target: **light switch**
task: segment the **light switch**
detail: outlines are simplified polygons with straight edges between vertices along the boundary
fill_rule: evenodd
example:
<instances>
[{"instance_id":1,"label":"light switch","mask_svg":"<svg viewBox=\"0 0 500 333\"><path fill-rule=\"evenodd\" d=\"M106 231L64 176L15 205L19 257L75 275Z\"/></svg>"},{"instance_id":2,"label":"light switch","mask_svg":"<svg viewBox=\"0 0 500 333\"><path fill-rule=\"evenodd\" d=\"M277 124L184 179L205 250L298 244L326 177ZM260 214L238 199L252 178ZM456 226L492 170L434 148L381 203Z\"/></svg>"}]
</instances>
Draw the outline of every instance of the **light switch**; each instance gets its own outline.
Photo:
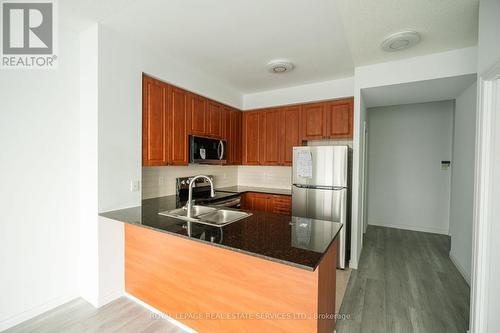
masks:
<instances>
[{"instance_id":1,"label":"light switch","mask_svg":"<svg viewBox=\"0 0 500 333\"><path fill-rule=\"evenodd\" d=\"M441 170L445 171L449 170L451 163L450 161L442 161L441 164Z\"/></svg>"},{"instance_id":2,"label":"light switch","mask_svg":"<svg viewBox=\"0 0 500 333\"><path fill-rule=\"evenodd\" d=\"M138 192L140 189L140 181L138 180L132 180L130 184L130 191L133 192Z\"/></svg>"}]
</instances>

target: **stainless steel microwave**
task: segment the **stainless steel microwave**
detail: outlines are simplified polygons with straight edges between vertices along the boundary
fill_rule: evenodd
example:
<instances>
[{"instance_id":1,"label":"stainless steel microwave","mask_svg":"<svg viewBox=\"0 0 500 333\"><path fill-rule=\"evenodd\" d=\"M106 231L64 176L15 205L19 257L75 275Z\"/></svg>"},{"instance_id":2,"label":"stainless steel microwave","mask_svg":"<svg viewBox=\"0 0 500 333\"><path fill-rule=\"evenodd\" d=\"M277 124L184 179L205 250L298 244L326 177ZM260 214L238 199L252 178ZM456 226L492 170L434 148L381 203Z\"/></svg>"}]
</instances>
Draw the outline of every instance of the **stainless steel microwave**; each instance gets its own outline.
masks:
<instances>
[{"instance_id":1,"label":"stainless steel microwave","mask_svg":"<svg viewBox=\"0 0 500 333\"><path fill-rule=\"evenodd\" d=\"M226 141L212 138L196 136L189 136L189 150L190 156L189 163L206 164L226 164Z\"/></svg>"}]
</instances>

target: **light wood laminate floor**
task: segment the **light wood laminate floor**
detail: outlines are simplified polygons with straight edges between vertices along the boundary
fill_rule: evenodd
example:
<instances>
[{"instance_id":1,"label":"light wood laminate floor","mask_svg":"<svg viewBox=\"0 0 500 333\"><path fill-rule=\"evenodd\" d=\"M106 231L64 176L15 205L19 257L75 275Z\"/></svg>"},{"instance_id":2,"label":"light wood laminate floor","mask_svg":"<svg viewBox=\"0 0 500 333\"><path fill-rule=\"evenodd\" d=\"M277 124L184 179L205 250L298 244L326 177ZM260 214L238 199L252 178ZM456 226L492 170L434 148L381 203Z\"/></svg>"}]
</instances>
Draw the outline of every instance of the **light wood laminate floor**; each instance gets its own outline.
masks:
<instances>
[{"instance_id":1,"label":"light wood laminate floor","mask_svg":"<svg viewBox=\"0 0 500 333\"><path fill-rule=\"evenodd\" d=\"M369 226L365 237L358 270L353 270L341 308L340 313L350 315L350 319L337 321L337 333L375 332L379 333L392 332L396 333L415 332L422 333L467 332L469 317L469 287L449 258L450 237L442 235L373 226Z\"/></svg>"},{"instance_id":2,"label":"light wood laminate floor","mask_svg":"<svg viewBox=\"0 0 500 333\"><path fill-rule=\"evenodd\" d=\"M82 299L75 300L3 332L4 333L88 333L94 332L105 333L184 333L187 332L165 320L154 316L152 313L140 305L124 297L97 309Z\"/></svg>"}]
</instances>

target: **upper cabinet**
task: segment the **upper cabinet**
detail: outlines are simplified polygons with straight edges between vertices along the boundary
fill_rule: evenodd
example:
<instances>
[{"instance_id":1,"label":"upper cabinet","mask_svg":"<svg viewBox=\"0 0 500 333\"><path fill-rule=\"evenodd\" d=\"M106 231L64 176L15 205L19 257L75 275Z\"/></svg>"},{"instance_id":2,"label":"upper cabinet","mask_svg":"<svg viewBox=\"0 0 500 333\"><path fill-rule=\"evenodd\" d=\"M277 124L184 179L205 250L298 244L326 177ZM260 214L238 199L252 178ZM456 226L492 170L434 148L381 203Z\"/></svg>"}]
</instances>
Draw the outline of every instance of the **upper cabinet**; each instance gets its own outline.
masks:
<instances>
[{"instance_id":1,"label":"upper cabinet","mask_svg":"<svg viewBox=\"0 0 500 333\"><path fill-rule=\"evenodd\" d=\"M195 94L189 93L188 100L188 112L189 124L188 129L190 134L201 135L205 135L207 132L207 99L201 96Z\"/></svg>"},{"instance_id":2,"label":"upper cabinet","mask_svg":"<svg viewBox=\"0 0 500 333\"><path fill-rule=\"evenodd\" d=\"M148 77L143 77L143 127L142 131L143 149L143 165L148 166L156 166L167 165L169 156L169 146L166 134L167 132L167 124L166 101L168 94L168 87L161 82Z\"/></svg>"},{"instance_id":3,"label":"upper cabinet","mask_svg":"<svg viewBox=\"0 0 500 333\"><path fill-rule=\"evenodd\" d=\"M346 99L344 100L333 101L327 104L326 111L326 136L330 138L352 138L353 134L353 99Z\"/></svg>"},{"instance_id":4,"label":"upper cabinet","mask_svg":"<svg viewBox=\"0 0 500 333\"><path fill-rule=\"evenodd\" d=\"M259 140L259 153L260 155L259 164L264 165L280 165L280 151L282 147L280 138L281 112L279 109L270 109L270 110L259 111L259 134L255 139Z\"/></svg>"},{"instance_id":5,"label":"upper cabinet","mask_svg":"<svg viewBox=\"0 0 500 333\"><path fill-rule=\"evenodd\" d=\"M217 102L147 76L143 74L143 131L142 135L143 147L143 166L155 166L188 165L189 161L189 134L227 139L227 164L242 164L242 112Z\"/></svg>"},{"instance_id":6,"label":"upper cabinet","mask_svg":"<svg viewBox=\"0 0 500 333\"><path fill-rule=\"evenodd\" d=\"M207 115L208 125L206 134L214 137L221 138L223 134L223 106L219 103L212 101L208 101ZM226 119L224 116L224 120Z\"/></svg>"},{"instance_id":7,"label":"upper cabinet","mask_svg":"<svg viewBox=\"0 0 500 333\"><path fill-rule=\"evenodd\" d=\"M307 104L302 106L301 113L301 117L302 129L301 138L304 140L311 140L326 139L326 107L325 103L313 103L311 104Z\"/></svg>"},{"instance_id":8,"label":"upper cabinet","mask_svg":"<svg viewBox=\"0 0 500 333\"><path fill-rule=\"evenodd\" d=\"M353 98L318 103L314 103L302 105L301 118L301 140L307 140L336 139L345 139L352 138L353 134Z\"/></svg>"},{"instance_id":9,"label":"upper cabinet","mask_svg":"<svg viewBox=\"0 0 500 333\"><path fill-rule=\"evenodd\" d=\"M250 111L248 112L243 112L242 128L243 142L243 164L250 165L260 165L260 147L261 143L260 134L259 117L260 111Z\"/></svg>"},{"instance_id":10,"label":"upper cabinet","mask_svg":"<svg viewBox=\"0 0 500 333\"><path fill-rule=\"evenodd\" d=\"M188 140L187 127L188 123L187 100L187 94L184 90L174 87L170 87L169 90L167 107L168 125L167 137L169 138L170 154L170 165L187 165L189 160L188 155Z\"/></svg>"},{"instance_id":11,"label":"upper cabinet","mask_svg":"<svg viewBox=\"0 0 500 333\"><path fill-rule=\"evenodd\" d=\"M304 104L243 112L243 164L252 165L269 165L288 166L292 165L293 146L300 146L304 140L347 139L352 138L353 130L353 98L339 100Z\"/></svg>"},{"instance_id":12,"label":"upper cabinet","mask_svg":"<svg viewBox=\"0 0 500 333\"><path fill-rule=\"evenodd\" d=\"M187 133L186 128L188 116L186 108L186 92L182 90L152 78L143 76L143 166L150 166L177 165L188 165L188 153Z\"/></svg>"},{"instance_id":13,"label":"upper cabinet","mask_svg":"<svg viewBox=\"0 0 500 333\"><path fill-rule=\"evenodd\" d=\"M226 159L228 164L287 166L292 165L292 152L294 146L300 146L304 141L311 140L338 139L350 139L353 135L353 98L272 108L243 112L209 99L143 75L143 166L189 165L189 134L225 139L227 143Z\"/></svg>"},{"instance_id":14,"label":"upper cabinet","mask_svg":"<svg viewBox=\"0 0 500 333\"><path fill-rule=\"evenodd\" d=\"M293 157L292 155L294 146L300 146L302 140L300 134L300 120L301 106L292 106L281 109L280 114L279 129L280 127L280 148L279 155L280 153L279 164L281 165L285 165L289 166L292 165Z\"/></svg>"}]
</instances>

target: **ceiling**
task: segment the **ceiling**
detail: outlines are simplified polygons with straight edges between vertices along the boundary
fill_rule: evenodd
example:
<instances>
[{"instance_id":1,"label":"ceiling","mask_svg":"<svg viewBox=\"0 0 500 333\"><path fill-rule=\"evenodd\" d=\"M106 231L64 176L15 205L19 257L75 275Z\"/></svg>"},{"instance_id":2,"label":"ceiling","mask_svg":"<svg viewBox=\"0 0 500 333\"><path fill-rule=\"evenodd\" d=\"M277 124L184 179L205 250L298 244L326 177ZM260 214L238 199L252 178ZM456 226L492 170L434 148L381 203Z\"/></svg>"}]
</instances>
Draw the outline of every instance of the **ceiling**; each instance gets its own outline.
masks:
<instances>
[{"instance_id":1,"label":"ceiling","mask_svg":"<svg viewBox=\"0 0 500 333\"><path fill-rule=\"evenodd\" d=\"M366 108L384 106L388 106L439 101L456 99L462 92L473 84L476 80L476 73L467 75L436 79L402 84L363 89L362 93Z\"/></svg>"},{"instance_id":2,"label":"ceiling","mask_svg":"<svg viewBox=\"0 0 500 333\"><path fill-rule=\"evenodd\" d=\"M235 88L245 94L352 76L355 66L381 62L476 45L477 41L478 0L234 0L67 0L59 2L66 21L75 20L77 29L83 29L87 22L96 21L114 30L121 32L142 43L146 47L197 68ZM395 53L381 52L380 43L388 34L408 29L417 30L422 34L422 42L413 48ZM265 65L272 59L290 59L297 66L293 72L282 74L272 74L266 71Z\"/></svg>"}]
</instances>

